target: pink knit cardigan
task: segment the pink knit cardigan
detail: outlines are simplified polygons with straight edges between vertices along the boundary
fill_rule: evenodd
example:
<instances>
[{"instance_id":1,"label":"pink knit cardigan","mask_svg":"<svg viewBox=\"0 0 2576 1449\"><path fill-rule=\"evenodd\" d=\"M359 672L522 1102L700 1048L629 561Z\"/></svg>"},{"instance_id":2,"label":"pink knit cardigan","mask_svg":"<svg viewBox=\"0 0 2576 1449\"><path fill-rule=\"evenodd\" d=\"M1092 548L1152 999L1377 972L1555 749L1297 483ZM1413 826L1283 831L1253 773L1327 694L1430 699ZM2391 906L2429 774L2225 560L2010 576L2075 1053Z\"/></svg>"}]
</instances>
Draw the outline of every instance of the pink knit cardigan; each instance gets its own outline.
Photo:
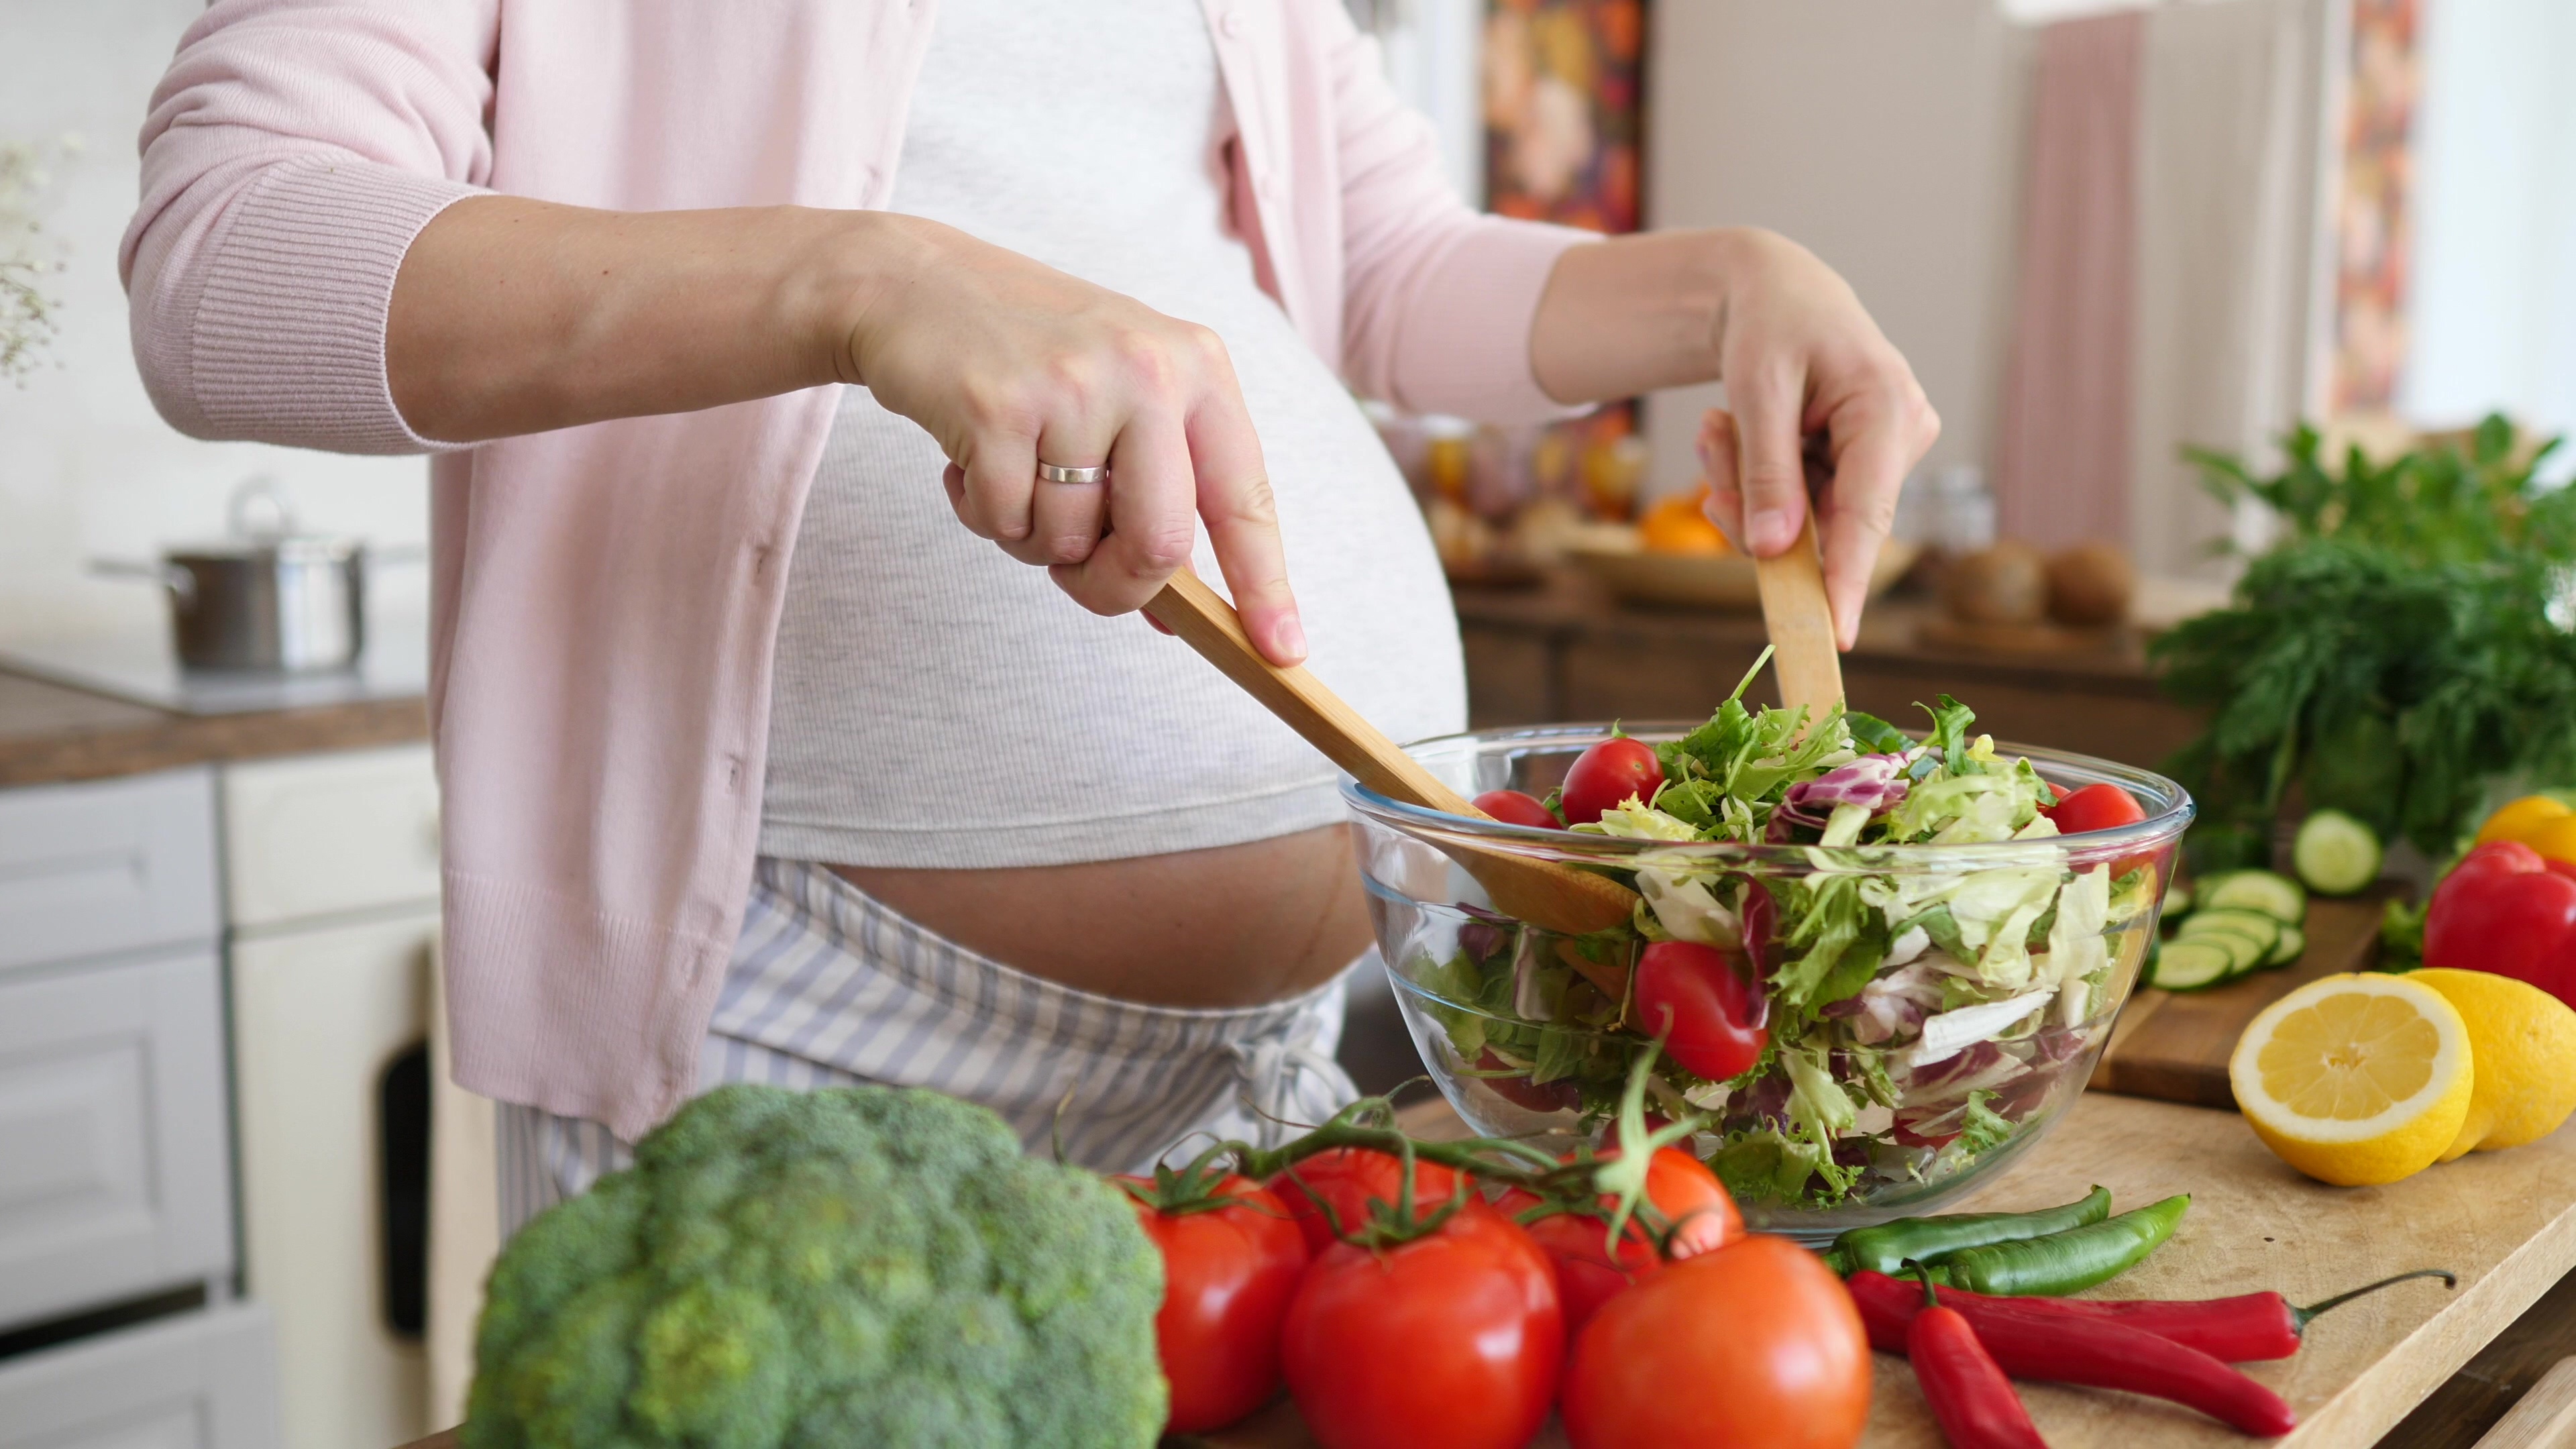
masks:
<instances>
[{"instance_id":1,"label":"pink knit cardigan","mask_svg":"<svg viewBox=\"0 0 2576 1449\"><path fill-rule=\"evenodd\" d=\"M448 449L416 435L393 407L383 367L388 298L409 242L444 205L485 190L633 211L785 203L856 209L886 204L934 0L217 0L185 36L143 129L143 198L122 250L137 358L155 405L181 431L363 453L434 452L431 716L444 794L444 949L457 1081L492 1097L601 1121L631 1139L684 1101L743 909L756 845L773 640L798 519L836 407L834 389ZM1528 364L1529 324L1554 259L1584 234L1475 215L1442 185L1429 128L1395 99L1337 0L1203 0L1240 135L1232 154L1233 205L1269 290L1305 340L1362 392L1418 409L1513 420L1552 412Z\"/></svg>"}]
</instances>

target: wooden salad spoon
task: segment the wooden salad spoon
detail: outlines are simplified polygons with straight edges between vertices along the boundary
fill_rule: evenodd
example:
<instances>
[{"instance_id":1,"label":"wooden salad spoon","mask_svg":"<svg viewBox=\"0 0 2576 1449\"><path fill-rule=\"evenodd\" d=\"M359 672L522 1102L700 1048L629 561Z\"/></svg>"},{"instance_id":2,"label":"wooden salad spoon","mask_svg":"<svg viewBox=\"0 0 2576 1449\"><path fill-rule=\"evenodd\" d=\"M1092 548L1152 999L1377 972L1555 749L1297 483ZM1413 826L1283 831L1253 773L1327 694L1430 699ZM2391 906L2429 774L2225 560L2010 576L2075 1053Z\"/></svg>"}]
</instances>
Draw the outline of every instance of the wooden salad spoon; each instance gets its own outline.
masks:
<instances>
[{"instance_id":1,"label":"wooden salad spoon","mask_svg":"<svg viewBox=\"0 0 2576 1449\"><path fill-rule=\"evenodd\" d=\"M1184 568L1146 606L1146 612L1219 669L1335 764L1378 793L1400 802L1474 820L1490 820L1300 666L1282 668L1271 663L1252 644L1231 604L1193 573ZM1633 891L1606 877L1558 863L1454 841L1440 847L1485 888L1498 912L1555 932L1576 936L1626 922L1638 899Z\"/></svg>"},{"instance_id":2,"label":"wooden salad spoon","mask_svg":"<svg viewBox=\"0 0 2576 1449\"><path fill-rule=\"evenodd\" d=\"M1833 618L1826 594L1814 526L1814 509L1810 507L1799 537L1788 550L1774 557L1756 560L1757 581L1783 708L1807 707L1809 722L1818 721L1845 702Z\"/></svg>"}]
</instances>

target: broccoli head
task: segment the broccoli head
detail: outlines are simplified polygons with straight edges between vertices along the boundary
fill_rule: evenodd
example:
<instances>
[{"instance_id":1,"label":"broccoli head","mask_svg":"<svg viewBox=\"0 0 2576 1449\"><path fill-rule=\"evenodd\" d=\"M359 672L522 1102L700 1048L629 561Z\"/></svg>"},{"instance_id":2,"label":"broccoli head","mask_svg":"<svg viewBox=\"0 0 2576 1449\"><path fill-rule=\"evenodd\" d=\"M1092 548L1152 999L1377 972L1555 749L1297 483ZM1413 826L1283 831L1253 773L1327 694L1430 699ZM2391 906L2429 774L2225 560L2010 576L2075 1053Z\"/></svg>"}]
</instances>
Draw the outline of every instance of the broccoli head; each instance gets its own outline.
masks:
<instances>
[{"instance_id":1,"label":"broccoli head","mask_svg":"<svg viewBox=\"0 0 2576 1449\"><path fill-rule=\"evenodd\" d=\"M492 1271L479 1337L464 1449L762 1449L782 1445L946 1449L970 1446L1145 1446L1154 1443L1167 1411L1153 1328L1162 1290L1161 1262L1122 1195L1095 1176L1031 1157L991 1111L925 1090L861 1087L802 1092L736 1084L699 1098L637 1144L635 1165L539 1216L514 1237Z\"/></svg>"}]
</instances>

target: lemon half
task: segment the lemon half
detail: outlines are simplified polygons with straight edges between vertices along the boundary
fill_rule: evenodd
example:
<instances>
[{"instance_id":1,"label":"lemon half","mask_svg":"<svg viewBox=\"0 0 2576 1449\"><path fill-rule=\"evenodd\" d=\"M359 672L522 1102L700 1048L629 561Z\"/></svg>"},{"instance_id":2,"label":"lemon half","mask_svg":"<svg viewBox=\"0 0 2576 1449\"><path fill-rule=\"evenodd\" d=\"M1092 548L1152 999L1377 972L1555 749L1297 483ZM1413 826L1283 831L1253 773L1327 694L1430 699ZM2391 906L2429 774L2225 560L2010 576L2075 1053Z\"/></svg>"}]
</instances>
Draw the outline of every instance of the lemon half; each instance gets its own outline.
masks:
<instances>
[{"instance_id":1,"label":"lemon half","mask_svg":"<svg viewBox=\"0 0 2576 1449\"><path fill-rule=\"evenodd\" d=\"M2477 971L2426 968L2409 974L2407 979L2437 990L2461 1012L2471 1039L2475 1071L2471 1104L2462 1129L2440 1160L2449 1161L2472 1150L2495 1150L2521 1145L2552 1133L2576 1108L2576 1012L2547 992L2524 981Z\"/></svg>"},{"instance_id":2,"label":"lemon half","mask_svg":"<svg viewBox=\"0 0 2576 1449\"><path fill-rule=\"evenodd\" d=\"M2347 1186L2384 1184L2402 1179L2437 1161L2458 1136L2472 1100L2474 1075L2469 1034L2461 1015L2440 992L2402 976L2342 974L2323 977L2290 993L2257 1016L2240 1038L2230 1063L2230 1078L2239 1108L2260 1139L2293 1168L2320 1181Z\"/></svg>"}]
</instances>

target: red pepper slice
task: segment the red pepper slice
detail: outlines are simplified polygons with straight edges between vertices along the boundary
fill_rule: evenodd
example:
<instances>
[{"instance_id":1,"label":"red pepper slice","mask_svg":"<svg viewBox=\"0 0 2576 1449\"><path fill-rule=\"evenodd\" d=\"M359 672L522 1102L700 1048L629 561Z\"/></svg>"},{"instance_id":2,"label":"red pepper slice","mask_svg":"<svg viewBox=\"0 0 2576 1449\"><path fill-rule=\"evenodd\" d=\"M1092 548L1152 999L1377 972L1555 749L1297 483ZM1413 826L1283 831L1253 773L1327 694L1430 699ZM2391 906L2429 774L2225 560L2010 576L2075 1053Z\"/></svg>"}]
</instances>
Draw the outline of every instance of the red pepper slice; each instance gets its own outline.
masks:
<instances>
[{"instance_id":1,"label":"red pepper slice","mask_svg":"<svg viewBox=\"0 0 2576 1449\"><path fill-rule=\"evenodd\" d=\"M2557 872L2532 847L2516 841L2497 841L2474 848L2435 890L2425 922L2424 965L2490 972L2528 982L2576 1007L2576 879Z\"/></svg>"}]
</instances>

